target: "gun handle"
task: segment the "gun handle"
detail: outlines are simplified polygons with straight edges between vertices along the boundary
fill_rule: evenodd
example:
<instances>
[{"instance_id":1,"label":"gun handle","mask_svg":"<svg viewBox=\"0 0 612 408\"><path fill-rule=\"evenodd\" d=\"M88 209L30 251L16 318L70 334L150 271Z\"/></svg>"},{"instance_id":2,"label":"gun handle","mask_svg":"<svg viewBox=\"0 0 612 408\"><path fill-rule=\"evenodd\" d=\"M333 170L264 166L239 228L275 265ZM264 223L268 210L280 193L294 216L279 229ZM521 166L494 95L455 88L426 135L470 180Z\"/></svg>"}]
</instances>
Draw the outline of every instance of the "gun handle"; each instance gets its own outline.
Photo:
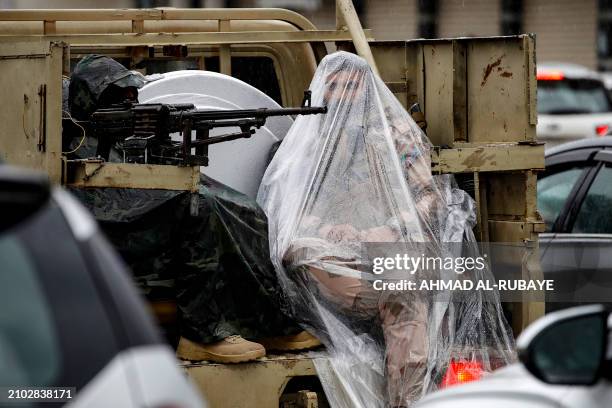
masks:
<instances>
[{"instance_id":1,"label":"gun handle","mask_svg":"<svg viewBox=\"0 0 612 408\"><path fill-rule=\"evenodd\" d=\"M198 129L196 132L196 140L205 140L209 139L209 131L208 127L203 129ZM208 156L208 144L204 144L197 147L196 148L196 155L199 156Z\"/></svg>"},{"instance_id":2,"label":"gun handle","mask_svg":"<svg viewBox=\"0 0 612 408\"><path fill-rule=\"evenodd\" d=\"M192 123L190 119L186 119L183 123L182 136L183 141L182 146L182 150L183 160L191 155L191 135Z\"/></svg>"},{"instance_id":3,"label":"gun handle","mask_svg":"<svg viewBox=\"0 0 612 408\"><path fill-rule=\"evenodd\" d=\"M107 161L109 160L110 152L113 143L112 138L108 137L98 137L97 139L96 156L100 157Z\"/></svg>"}]
</instances>

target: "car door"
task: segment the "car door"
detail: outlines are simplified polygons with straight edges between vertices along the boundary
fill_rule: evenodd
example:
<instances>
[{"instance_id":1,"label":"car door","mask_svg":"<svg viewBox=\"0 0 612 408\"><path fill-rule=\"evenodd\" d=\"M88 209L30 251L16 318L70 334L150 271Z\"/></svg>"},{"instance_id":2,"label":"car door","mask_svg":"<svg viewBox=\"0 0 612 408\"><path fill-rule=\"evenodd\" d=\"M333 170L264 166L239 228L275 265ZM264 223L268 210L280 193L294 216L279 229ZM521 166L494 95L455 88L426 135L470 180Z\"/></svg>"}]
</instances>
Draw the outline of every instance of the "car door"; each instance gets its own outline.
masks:
<instances>
[{"instance_id":1,"label":"car door","mask_svg":"<svg viewBox=\"0 0 612 408\"><path fill-rule=\"evenodd\" d=\"M538 205L541 213L547 224L547 233L540 234L541 262L546 279L554 279L555 291L547 295L547 311L557 310L579 304L599 302L612 302L612 215L609 210L612 203L612 151L601 150L592 153L587 161L565 163L554 166L538 181Z\"/></svg>"},{"instance_id":2,"label":"car door","mask_svg":"<svg viewBox=\"0 0 612 408\"><path fill-rule=\"evenodd\" d=\"M97 284L91 277L87 264L77 243L58 206L50 200L36 212L20 223L0 232L0 332L0 388L4 390L36 387L42 389L57 387L71 392L62 394L65 399L46 400L41 406L58 406L79 399L80 392L103 371L114 380L109 406L136 406L129 385L130 376L123 367L112 368L109 364L122 349L115 327L99 295ZM0 396L0 404L8 402L8 394ZM33 401L22 401L28 406L39 406Z\"/></svg>"}]
</instances>

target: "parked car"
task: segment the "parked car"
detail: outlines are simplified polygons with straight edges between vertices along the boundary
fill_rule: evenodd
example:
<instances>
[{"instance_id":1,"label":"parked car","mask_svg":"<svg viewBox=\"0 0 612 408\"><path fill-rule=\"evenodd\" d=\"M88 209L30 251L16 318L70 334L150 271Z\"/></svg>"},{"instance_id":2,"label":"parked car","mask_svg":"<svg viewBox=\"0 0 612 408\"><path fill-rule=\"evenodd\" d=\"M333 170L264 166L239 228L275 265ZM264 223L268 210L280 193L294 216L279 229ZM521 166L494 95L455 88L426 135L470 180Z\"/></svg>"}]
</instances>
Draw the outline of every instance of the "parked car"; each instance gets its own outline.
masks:
<instances>
[{"instance_id":1,"label":"parked car","mask_svg":"<svg viewBox=\"0 0 612 408\"><path fill-rule=\"evenodd\" d=\"M546 171L538 176L538 209L546 224L546 232L540 235L540 257L545 279L554 279L555 291L547 294L547 312L578 304L595 302L612 304L612 137L603 137L564 144L546 151Z\"/></svg>"},{"instance_id":2,"label":"parked car","mask_svg":"<svg viewBox=\"0 0 612 408\"><path fill-rule=\"evenodd\" d=\"M566 142L606 135L612 128L612 101L601 76L596 72L575 64L561 63L541 63L537 69L538 93L537 109L538 113L537 136L542 141L546 142L547 148Z\"/></svg>"},{"instance_id":3,"label":"parked car","mask_svg":"<svg viewBox=\"0 0 612 408\"><path fill-rule=\"evenodd\" d=\"M123 264L97 228L96 224L82 206L65 191L49 186L46 176L0 164L0 331L0 405L28 394L9 392L32 387L47 389L51 387L74 388L67 402L74 407L203 407L203 402L178 368L173 352L163 342L130 280ZM57 392L50 401L59 398ZM47 401L40 406L51 406ZM18 398L21 403L29 401Z\"/></svg>"},{"instance_id":4,"label":"parked car","mask_svg":"<svg viewBox=\"0 0 612 408\"><path fill-rule=\"evenodd\" d=\"M526 328L517 341L520 363L513 364L484 377L480 380L462 385L453 386L431 394L415 405L419 408L468 408L486 407L507 408L511 407L530 408L540 407L579 408L609 407L612 400L612 384L609 379L612 373L610 362L610 351L609 336L612 323L609 312L603 305L589 305L558 311L545 316Z\"/></svg>"}]
</instances>

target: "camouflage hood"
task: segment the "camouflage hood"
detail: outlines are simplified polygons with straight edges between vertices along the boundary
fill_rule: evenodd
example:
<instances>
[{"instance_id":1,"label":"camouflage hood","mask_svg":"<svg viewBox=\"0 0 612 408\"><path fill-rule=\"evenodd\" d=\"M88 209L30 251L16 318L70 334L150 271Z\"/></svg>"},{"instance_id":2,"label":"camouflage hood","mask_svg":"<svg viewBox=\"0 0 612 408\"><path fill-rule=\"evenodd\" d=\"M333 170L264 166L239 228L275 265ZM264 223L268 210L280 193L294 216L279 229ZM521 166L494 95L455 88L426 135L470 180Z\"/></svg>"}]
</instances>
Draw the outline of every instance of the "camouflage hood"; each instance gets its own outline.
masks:
<instances>
[{"instance_id":1,"label":"camouflage hood","mask_svg":"<svg viewBox=\"0 0 612 408\"><path fill-rule=\"evenodd\" d=\"M107 87L112 84L122 88L130 87L141 88L145 83L145 79L140 73L129 70L119 63L111 58L99 55L90 55L83 58L76 66L72 74L69 87L69 105L72 116L80 120L86 120L98 107L98 102L100 97Z\"/></svg>"}]
</instances>

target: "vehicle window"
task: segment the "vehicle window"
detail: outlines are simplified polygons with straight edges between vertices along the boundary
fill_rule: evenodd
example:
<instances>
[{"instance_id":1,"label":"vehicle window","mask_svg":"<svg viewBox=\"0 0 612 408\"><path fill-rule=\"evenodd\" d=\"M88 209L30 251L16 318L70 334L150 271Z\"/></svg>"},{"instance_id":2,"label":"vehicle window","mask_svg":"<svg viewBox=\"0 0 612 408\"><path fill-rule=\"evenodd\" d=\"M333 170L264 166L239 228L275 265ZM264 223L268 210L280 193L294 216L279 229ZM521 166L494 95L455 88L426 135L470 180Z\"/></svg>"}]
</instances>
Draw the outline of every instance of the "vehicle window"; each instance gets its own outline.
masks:
<instances>
[{"instance_id":1,"label":"vehicle window","mask_svg":"<svg viewBox=\"0 0 612 408\"><path fill-rule=\"evenodd\" d=\"M196 70L200 68L196 57L189 57L191 58L171 59L145 59L134 67L148 75L162 73L180 70Z\"/></svg>"},{"instance_id":2,"label":"vehicle window","mask_svg":"<svg viewBox=\"0 0 612 408\"><path fill-rule=\"evenodd\" d=\"M545 222L547 232L550 232L565 203L577 180L582 173L584 169L583 167L574 167L551 174L546 175L538 180L537 186L538 192L538 209Z\"/></svg>"},{"instance_id":3,"label":"vehicle window","mask_svg":"<svg viewBox=\"0 0 612 408\"><path fill-rule=\"evenodd\" d=\"M241 80L258 89L273 99L280 105L282 105L281 93L278 80L272 59L267 57L232 57L232 75Z\"/></svg>"},{"instance_id":4,"label":"vehicle window","mask_svg":"<svg viewBox=\"0 0 612 408\"><path fill-rule=\"evenodd\" d=\"M48 302L37 276L37 270L22 243L13 236L9 235L0 237L0 260L3 266L3 273L0 273L0 359L3 363L0 372L0 384L9 386L32 385L46 386L53 383L60 369L58 337L52 319Z\"/></svg>"},{"instance_id":5,"label":"vehicle window","mask_svg":"<svg viewBox=\"0 0 612 408\"><path fill-rule=\"evenodd\" d=\"M274 67L274 63L272 59L268 57L232 57L232 76L243 81L252 86L258 89L273 99L280 105L282 105L282 101L280 88L278 78ZM206 58L206 69L215 72L219 72L219 60L217 56L216 58L210 60Z\"/></svg>"},{"instance_id":6,"label":"vehicle window","mask_svg":"<svg viewBox=\"0 0 612 408\"><path fill-rule=\"evenodd\" d=\"M274 66L274 62L270 57L260 56L255 57L232 57L232 76L245 82L263 92L274 100L280 105L282 105L282 100L279 82ZM197 56L177 59L172 58L158 59L146 59L137 64L135 68L142 71L146 75L169 72L179 70L196 70L200 69ZM220 64L218 56L204 57L204 66L207 71L216 72L220 72ZM129 59L123 58L114 58L119 62L129 68ZM71 71L76 65L79 59L73 59L71 62Z\"/></svg>"},{"instance_id":7,"label":"vehicle window","mask_svg":"<svg viewBox=\"0 0 612 408\"><path fill-rule=\"evenodd\" d=\"M573 226L572 232L577 233L612 233L612 213L609 212L612 207L612 167L605 166L601 168L589 190L581 206Z\"/></svg>"},{"instance_id":8,"label":"vehicle window","mask_svg":"<svg viewBox=\"0 0 612 408\"><path fill-rule=\"evenodd\" d=\"M37 386L83 387L119 352L113 328L81 251L59 208L52 204L47 204L36 214L0 235L0 262L2 269L0 276L0 362L11 361L12 370L0 369L0 386L28 385Z\"/></svg>"},{"instance_id":9,"label":"vehicle window","mask_svg":"<svg viewBox=\"0 0 612 408\"><path fill-rule=\"evenodd\" d=\"M537 103L538 109L538 113L551 114L566 114L595 113L608 112L612 111L612 106L606 90L602 82L595 80L588 80L584 79L576 80L542 80L538 81L538 99Z\"/></svg>"}]
</instances>

